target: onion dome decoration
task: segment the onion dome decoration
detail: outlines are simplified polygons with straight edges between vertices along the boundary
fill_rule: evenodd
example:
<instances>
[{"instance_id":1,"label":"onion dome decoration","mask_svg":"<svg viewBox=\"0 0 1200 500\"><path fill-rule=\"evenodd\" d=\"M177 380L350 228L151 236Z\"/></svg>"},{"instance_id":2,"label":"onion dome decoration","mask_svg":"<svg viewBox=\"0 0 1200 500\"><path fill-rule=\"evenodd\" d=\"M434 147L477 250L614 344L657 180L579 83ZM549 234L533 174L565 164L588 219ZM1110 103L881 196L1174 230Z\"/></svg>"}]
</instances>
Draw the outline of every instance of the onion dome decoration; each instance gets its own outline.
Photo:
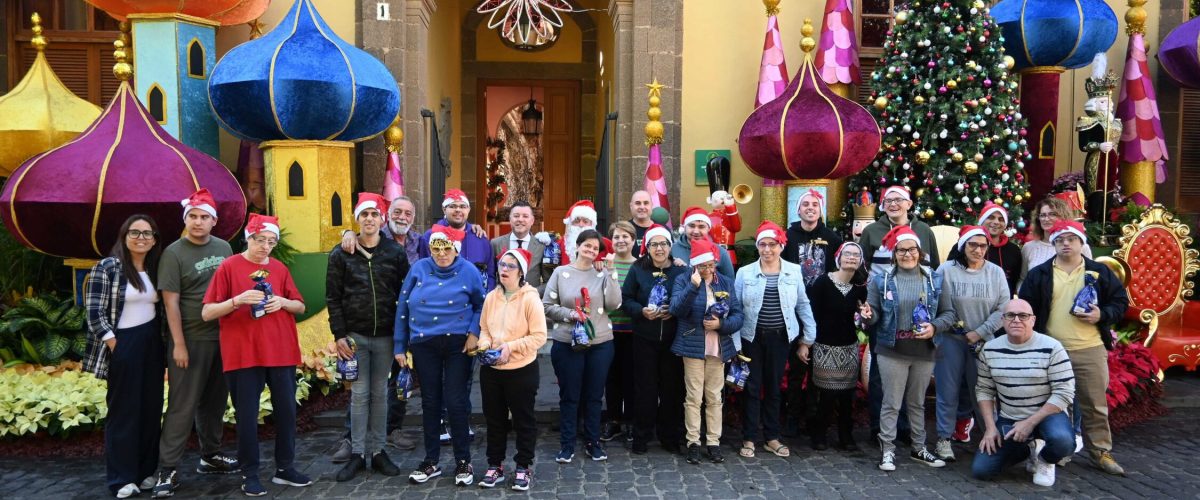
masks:
<instances>
[{"instance_id":1,"label":"onion dome decoration","mask_svg":"<svg viewBox=\"0 0 1200 500\"><path fill-rule=\"evenodd\" d=\"M1005 52L1016 60L1016 71L1032 67L1054 66L1075 69L1089 65L1095 53L1106 52L1115 41L1118 28L1117 16L1104 0L1004 0L991 8L991 14L1002 29Z\"/></svg>"},{"instance_id":2,"label":"onion dome decoration","mask_svg":"<svg viewBox=\"0 0 1200 500\"><path fill-rule=\"evenodd\" d=\"M1157 57L1163 69L1177 82L1184 87L1194 89L1200 89L1200 53L1198 49L1200 45L1200 17L1195 17L1174 29L1165 37L1159 50Z\"/></svg>"},{"instance_id":3,"label":"onion dome decoration","mask_svg":"<svg viewBox=\"0 0 1200 500\"><path fill-rule=\"evenodd\" d=\"M400 95L395 79L381 62L366 52L340 39L319 15L310 0L297 0L276 28L260 38L246 42L230 50L217 64L211 74L208 89L211 104L220 124L238 138L256 141L281 140L319 140L356 141L367 139L385 130L399 111Z\"/></svg>"},{"instance_id":4,"label":"onion dome decoration","mask_svg":"<svg viewBox=\"0 0 1200 500\"><path fill-rule=\"evenodd\" d=\"M854 31L855 18L850 6L851 0L827 0L825 8L821 35L815 63L822 79L829 84L861 85L858 49Z\"/></svg>"},{"instance_id":5,"label":"onion dome decoration","mask_svg":"<svg viewBox=\"0 0 1200 500\"><path fill-rule=\"evenodd\" d=\"M131 87L132 67L126 62L125 43L119 40L113 43L116 48L114 72L121 83L113 99L94 123L73 141L29 159L14 172L0 195L0 214L5 225L19 242L36 251L62 257L97 259L107 256L117 239L120 226L129 215L141 213L151 215L159 225L160 243L174 240L184 229L181 201L201 187L209 189L218 203L219 221L212 234L227 239L234 236L244 221L246 201L234 176L218 161L176 140L161 127L141 104Z\"/></svg>"},{"instance_id":6,"label":"onion dome decoration","mask_svg":"<svg viewBox=\"0 0 1200 500\"><path fill-rule=\"evenodd\" d=\"M50 67L43 53L48 41L42 36L41 17L35 12L31 17L33 36L31 43L37 52L35 60L28 72L9 94L0 96L0 177L8 177L22 162L36 154L65 143L86 129L100 115L100 107L76 96L67 89Z\"/></svg>"},{"instance_id":7,"label":"onion dome decoration","mask_svg":"<svg viewBox=\"0 0 1200 500\"><path fill-rule=\"evenodd\" d=\"M833 93L818 75L811 53L817 43L811 38L814 29L807 19L802 29L805 58L800 70L780 97L756 109L745 122L740 132L739 151L750 170L761 177L776 180L809 179L836 179L855 174L868 165L875 157L881 144L881 132L872 115L859 104Z\"/></svg>"},{"instance_id":8,"label":"onion dome decoration","mask_svg":"<svg viewBox=\"0 0 1200 500\"><path fill-rule=\"evenodd\" d=\"M119 20L125 20L130 14L180 14L208 19L226 26L238 25L252 21L264 13L272 0L86 0L87 2L108 13Z\"/></svg>"}]
</instances>

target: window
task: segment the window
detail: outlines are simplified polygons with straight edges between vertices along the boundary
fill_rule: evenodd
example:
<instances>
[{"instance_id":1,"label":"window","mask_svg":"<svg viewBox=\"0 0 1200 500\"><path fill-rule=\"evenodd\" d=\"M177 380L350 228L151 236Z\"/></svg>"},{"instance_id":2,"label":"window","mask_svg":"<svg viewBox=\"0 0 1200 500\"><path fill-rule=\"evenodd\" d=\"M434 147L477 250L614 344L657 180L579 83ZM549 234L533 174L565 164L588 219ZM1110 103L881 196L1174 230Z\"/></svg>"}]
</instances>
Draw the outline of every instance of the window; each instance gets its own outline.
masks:
<instances>
[{"instance_id":1,"label":"window","mask_svg":"<svg viewBox=\"0 0 1200 500\"><path fill-rule=\"evenodd\" d=\"M187 58L188 64L188 77L203 78L206 76L206 61L204 48L198 39L192 39L188 46L188 54Z\"/></svg>"},{"instance_id":2,"label":"window","mask_svg":"<svg viewBox=\"0 0 1200 500\"><path fill-rule=\"evenodd\" d=\"M877 59L882 53L882 48L887 36L887 32L893 27L895 0L857 0L858 6L854 11L859 13L857 31L859 36L860 58Z\"/></svg>"},{"instance_id":3,"label":"window","mask_svg":"<svg viewBox=\"0 0 1200 500\"><path fill-rule=\"evenodd\" d=\"M301 165L297 162L293 162L288 170L288 198L304 198L304 173Z\"/></svg>"},{"instance_id":4,"label":"window","mask_svg":"<svg viewBox=\"0 0 1200 500\"><path fill-rule=\"evenodd\" d=\"M29 17L36 12L41 16L45 36L50 43L45 50L45 55L52 68L66 87L80 97L102 106L107 104L115 94L120 82L112 74L111 68L114 63L112 43L118 36L118 22L106 13L89 5L83 0L17 0L8 2L0 2L0 9L5 9L8 17L10 68L7 82L0 81L0 86L10 88L21 79L32 65L36 57L36 51L29 43L33 36Z\"/></svg>"},{"instance_id":5,"label":"window","mask_svg":"<svg viewBox=\"0 0 1200 500\"><path fill-rule=\"evenodd\" d=\"M336 192L332 196L330 202L331 226L338 227L343 225L342 202L340 195Z\"/></svg>"},{"instance_id":6,"label":"window","mask_svg":"<svg viewBox=\"0 0 1200 500\"><path fill-rule=\"evenodd\" d=\"M1053 159L1055 156L1055 139L1056 131L1053 122L1047 122L1040 133L1038 159Z\"/></svg>"},{"instance_id":7,"label":"window","mask_svg":"<svg viewBox=\"0 0 1200 500\"><path fill-rule=\"evenodd\" d=\"M156 82L147 93L147 108L152 117L160 124L166 124L167 120L166 111L166 98L163 90Z\"/></svg>"}]
</instances>

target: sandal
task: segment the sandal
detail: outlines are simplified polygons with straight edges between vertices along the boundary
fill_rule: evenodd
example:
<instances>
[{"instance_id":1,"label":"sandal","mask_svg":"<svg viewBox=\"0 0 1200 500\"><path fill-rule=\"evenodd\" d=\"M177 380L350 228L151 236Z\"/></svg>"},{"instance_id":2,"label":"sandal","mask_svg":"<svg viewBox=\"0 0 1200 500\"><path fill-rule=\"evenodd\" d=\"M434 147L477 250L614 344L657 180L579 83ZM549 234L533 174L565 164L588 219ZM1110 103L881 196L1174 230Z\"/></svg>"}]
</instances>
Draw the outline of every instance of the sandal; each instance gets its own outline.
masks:
<instances>
[{"instance_id":1,"label":"sandal","mask_svg":"<svg viewBox=\"0 0 1200 500\"><path fill-rule=\"evenodd\" d=\"M777 447L773 448L772 449L769 443L768 443L764 445L764 448L776 455L776 456L785 458L790 457L790 450L785 444L779 443Z\"/></svg>"},{"instance_id":2,"label":"sandal","mask_svg":"<svg viewBox=\"0 0 1200 500\"><path fill-rule=\"evenodd\" d=\"M743 443L743 445L739 451L739 456L746 458L755 458L755 449L754 444L750 442L748 446L747 443Z\"/></svg>"}]
</instances>

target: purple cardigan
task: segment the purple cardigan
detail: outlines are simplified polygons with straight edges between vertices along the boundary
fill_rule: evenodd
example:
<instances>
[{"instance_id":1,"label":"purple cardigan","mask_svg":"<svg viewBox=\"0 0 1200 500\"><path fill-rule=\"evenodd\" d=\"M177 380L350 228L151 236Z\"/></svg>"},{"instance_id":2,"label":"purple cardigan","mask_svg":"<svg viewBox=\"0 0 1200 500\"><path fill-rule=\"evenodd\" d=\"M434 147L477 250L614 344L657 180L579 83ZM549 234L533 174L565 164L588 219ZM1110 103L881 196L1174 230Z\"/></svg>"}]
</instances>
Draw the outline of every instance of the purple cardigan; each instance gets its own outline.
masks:
<instances>
[{"instance_id":1,"label":"purple cardigan","mask_svg":"<svg viewBox=\"0 0 1200 500\"><path fill-rule=\"evenodd\" d=\"M485 293L495 287L496 281L496 260L493 254L489 239L477 237L470 229L470 223L463 228L466 233L459 256L468 262L473 263L483 276L483 284ZM418 250L420 258L425 258L430 256L428 244L431 230L426 230L421 237ZM444 218L434 224L448 226L450 225Z\"/></svg>"}]
</instances>

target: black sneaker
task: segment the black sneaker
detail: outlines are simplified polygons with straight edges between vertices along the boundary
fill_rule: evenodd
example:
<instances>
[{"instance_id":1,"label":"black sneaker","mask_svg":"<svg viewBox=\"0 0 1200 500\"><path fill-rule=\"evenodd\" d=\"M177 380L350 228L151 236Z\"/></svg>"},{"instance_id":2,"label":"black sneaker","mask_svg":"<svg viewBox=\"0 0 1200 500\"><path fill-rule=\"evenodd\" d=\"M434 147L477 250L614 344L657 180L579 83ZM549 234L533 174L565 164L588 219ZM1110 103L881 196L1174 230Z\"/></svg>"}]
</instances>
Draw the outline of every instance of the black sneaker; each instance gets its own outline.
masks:
<instances>
[{"instance_id":1,"label":"black sneaker","mask_svg":"<svg viewBox=\"0 0 1200 500\"><path fill-rule=\"evenodd\" d=\"M156 485L153 488L152 498L162 498L171 497L178 486L177 473L177 468L164 468L159 472Z\"/></svg>"},{"instance_id":2,"label":"black sneaker","mask_svg":"<svg viewBox=\"0 0 1200 500\"><path fill-rule=\"evenodd\" d=\"M383 450L373 456L371 460L371 468L385 476L398 476L401 472L398 466L397 466Z\"/></svg>"},{"instance_id":3,"label":"black sneaker","mask_svg":"<svg viewBox=\"0 0 1200 500\"><path fill-rule=\"evenodd\" d=\"M719 464L725 461L720 445L715 446L707 446L707 453L711 462L715 464Z\"/></svg>"},{"instance_id":4,"label":"black sneaker","mask_svg":"<svg viewBox=\"0 0 1200 500\"><path fill-rule=\"evenodd\" d=\"M422 484L433 478L441 475L442 471L436 463L424 461L410 474L409 479L410 483L415 484Z\"/></svg>"},{"instance_id":5,"label":"black sneaker","mask_svg":"<svg viewBox=\"0 0 1200 500\"><path fill-rule=\"evenodd\" d=\"M910 455L913 460L931 467L938 468L946 466L946 462L927 450L926 448L922 447L923 448L913 450Z\"/></svg>"},{"instance_id":6,"label":"black sneaker","mask_svg":"<svg viewBox=\"0 0 1200 500\"><path fill-rule=\"evenodd\" d=\"M699 464L701 461L701 449L699 444L689 444L687 448L687 452L686 461L691 464Z\"/></svg>"},{"instance_id":7,"label":"black sneaker","mask_svg":"<svg viewBox=\"0 0 1200 500\"><path fill-rule=\"evenodd\" d=\"M474 481L473 468L467 460L460 460L457 464L455 472L455 486L470 486Z\"/></svg>"},{"instance_id":8,"label":"black sneaker","mask_svg":"<svg viewBox=\"0 0 1200 500\"><path fill-rule=\"evenodd\" d=\"M530 487L532 479L532 472L531 468L518 466L515 470L514 477L511 489L517 491L528 491Z\"/></svg>"},{"instance_id":9,"label":"black sneaker","mask_svg":"<svg viewBox=\"0 0 1200 500\"><path fill-rule=\"evenodd\" d=\"M286 469L277 469L272 481L275 484L297 487L306 487L314 483L309 477L299 472L293 466Z\"/></svg>"},{"instance_id":10,"label":"black sneaker","mask_svg":"<svg viewBox=\"0 0 1200 500\"><path fill-rule=\"evenodd\" d=\"M493 488L498 484L504 482L505 478L503 467L504 466L501 465L497 466L491 466L486 470L485 475L480 479L479 486L483 488Z\"/></svg>"},{"instance_id":11,"label":"black sneaker","mask_svg":"<svg viewBox=\"0 0 1200 500\"><path fill-rule=\"evenodd\" d=\"M602 444L598 442L585 444L585 453L592 461L604 461L608 459L608 456Z\"/></svg>"},{"instance_id":12,"label":"black sneaker","mask_svg":"<svg viewBox=\"0 0 1200 500\"><path fill-rule=\"evenodd\" d=\"M196 471L201 474L230 474L240 471L240 465L237 459L220 453L216 453L205 457L202 457Z\"/></svg>"},{"instance_id":13,"label":"black sneaker","mask_svg":"<svg viewBox=\"0 0 1200 500\"><path fill-rule=\"evenodd\" d=\"M574 450L570 448L564 448L556 455L555 460L557 463L564 464L571 463L574 457Z\"/></svg>"},{"instance_id":14,"label":"black sneaker","mask_svg":"<svg viewBox=\"0 0 1200 500\"><path fill-rule=\"evenodd\" d=\"M354 454L346 463L335 476L335 480L339 482L344 482L353 479L361 471L365 470L366 464L364 457L358 454Z\"/></svg>"},{"instance_id":15,"label":"black sneaker","mask_svg":"<svg viewBox=\"0 0 1200 500\"><path fill-rule=\"evenodd\" d=\"M243 482L241 489L246 496L256 497L266 495L267 492L257 476L249 476L243 478Z\"/></svg>"},{"instance_id":16,"label":"black sneaker","mask_svg":"<svg viewBox=\"0 0 1200 500\"><path fill-rule=\"evenodd\" d=\"M609 442L624 435L625 433L620 422L610 422L605 425L604 431L599 439L603 442Z\"/></svg>"}]
</instances>

